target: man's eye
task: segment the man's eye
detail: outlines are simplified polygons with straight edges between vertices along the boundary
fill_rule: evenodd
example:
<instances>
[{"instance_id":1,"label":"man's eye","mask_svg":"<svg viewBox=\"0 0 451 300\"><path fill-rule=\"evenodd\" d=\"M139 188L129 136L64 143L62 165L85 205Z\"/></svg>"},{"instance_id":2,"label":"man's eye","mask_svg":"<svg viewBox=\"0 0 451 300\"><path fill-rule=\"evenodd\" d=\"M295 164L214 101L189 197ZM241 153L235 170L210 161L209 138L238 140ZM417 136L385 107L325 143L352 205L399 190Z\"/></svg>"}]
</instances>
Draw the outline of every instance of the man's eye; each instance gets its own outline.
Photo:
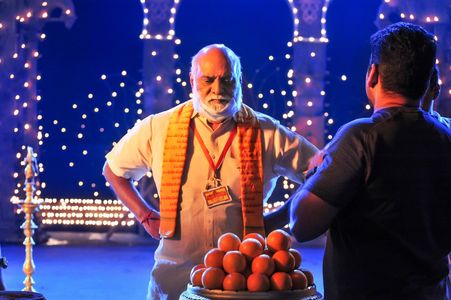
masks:
<instances>
[{"instance_id":1,"label":"man's eye","mask_svg":"<svg viewBox=\"0 0 451 300\"><path fill-rule=\"evenodd\" d=\"M208 83L213 83L214 81L214 79L212 78L203 78L203 82Z\"/></svg>"},{"instance_id":2,"label":"man's eye","mask_svg":"<svg viewBox=\"0 0 451 300\"><path fill-rule=\"evenodd\" d=\"M226 78L222 78L222 81L225 83L229 84L233 82L234 80L234 78L232 77L224 77Z\"/></svg>"}]
</instances>

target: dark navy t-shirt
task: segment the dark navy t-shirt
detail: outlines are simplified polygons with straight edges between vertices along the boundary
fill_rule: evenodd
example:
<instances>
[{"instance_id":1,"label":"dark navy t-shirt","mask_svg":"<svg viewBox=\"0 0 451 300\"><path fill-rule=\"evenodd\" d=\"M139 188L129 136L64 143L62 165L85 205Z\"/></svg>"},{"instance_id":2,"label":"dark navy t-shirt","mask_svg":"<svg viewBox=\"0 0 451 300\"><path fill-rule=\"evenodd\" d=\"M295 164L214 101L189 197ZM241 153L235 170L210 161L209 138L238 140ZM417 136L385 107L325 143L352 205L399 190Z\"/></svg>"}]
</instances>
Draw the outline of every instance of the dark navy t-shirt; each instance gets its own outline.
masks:
<instances>
[{"instance_id":1,"label":"dark navy t-shirt","mask_svg":"<svg viewBox=\"0 0 451 300\"><path fill-rule=\"evenodd\" d=\"M438 295L444 291L439 285L448 273L447 255L451 250L451 131L427 113L416 108L393 107L376 111L371 118L355 120L342 127L334 139L326 148L324 160L317 172L305 183L304 188L318 196L331 205L340 209L329 230L324 263L326 299L390 299L394 297L409 299L422 299L421 294Z\"/></svg>"}]
</instances>

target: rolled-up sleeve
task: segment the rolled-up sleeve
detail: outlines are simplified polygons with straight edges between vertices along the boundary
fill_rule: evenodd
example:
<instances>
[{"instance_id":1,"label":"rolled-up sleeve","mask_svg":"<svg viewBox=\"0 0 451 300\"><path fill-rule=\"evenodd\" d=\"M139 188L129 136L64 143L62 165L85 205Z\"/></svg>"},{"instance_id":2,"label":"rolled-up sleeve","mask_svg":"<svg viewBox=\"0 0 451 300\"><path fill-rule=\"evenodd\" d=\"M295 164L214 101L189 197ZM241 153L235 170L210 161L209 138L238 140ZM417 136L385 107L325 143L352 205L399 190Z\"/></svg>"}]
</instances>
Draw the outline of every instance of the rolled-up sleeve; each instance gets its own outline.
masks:
<instances>
[{"instance_id":1,"label":"rolled-up sleeve","mask_svg":"<svg viewBox=\"0 0 451 300\"><path fill-rule=\"evenodd\" d=\"M310 158L318 152L318 149L304 137L290 130L286 127L277 122L273 140L274 150L274 155L275 159L273 168L275 173L286 177L299 183L304 182L304 172L307 170Z\"/></svg>"},{"instance_id":2,"label":"rolled-up sleeve","mask_svg":"<svg viewBox=\"0 0 451 300\"><path fill-rule=\"evenodd\" d=\"M108 164L115 175L128 179L139 180L151 169L152 155L151 143L152 133L151 127L152 121L152 116L149 116L136 124L127 134L123 136L120 140L106 156Z\"/></svg>"}]
</instances>

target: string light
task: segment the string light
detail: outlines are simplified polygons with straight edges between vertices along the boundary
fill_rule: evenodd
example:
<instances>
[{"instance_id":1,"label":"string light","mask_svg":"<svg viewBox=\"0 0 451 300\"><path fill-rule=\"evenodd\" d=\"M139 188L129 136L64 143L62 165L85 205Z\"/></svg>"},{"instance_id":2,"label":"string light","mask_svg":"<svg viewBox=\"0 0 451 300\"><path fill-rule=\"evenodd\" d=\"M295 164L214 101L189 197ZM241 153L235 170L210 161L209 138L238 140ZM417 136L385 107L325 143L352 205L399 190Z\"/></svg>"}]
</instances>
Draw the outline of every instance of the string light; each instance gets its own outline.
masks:
<instances>
[{"instance_id":1,"label":"string light","mask_svg":"<svg viewBox=\"0 0 451 300\"><path fill-rule=\"evenodd\" d=\"M51 225L72 225L95 226L113 226L127 227L134 226L136 223L133 215L126 207L122 205L120 201L111 199L98 199L62 198L58 199L54 198L43 198L40 206L40 210L42 218L42 224Z\"/></svg>"},{"instance_id":2,"label":"string light","mask_svg":"<svg viewBox=\"0 0 451 300\"><path fill-rule=\"evenodd\" d=\"M292 12L293 18L293 29L294 27L293 36L293 42L295 43L299 42L316 43L328 43L327 33L326 28L326 17L330 0L325 0L323 5L321 9L321 17L320 21L321 25L321 31L320 29L321 37L305 37L299 35L299 27L300 25L298 11L293 0L288 0Z\"/></svg>"},{"instance_id":3,"label":"string light","mask_svg":"<svg viewBox=\"0 0 451 300\"><path fill-rule=\"evenodd\" d=\"M148 2L151 2L147 0L140 0L142 5L143 13L143 27L140 35L139 36L140 39L145 39L168 40L175 40L175 18L180 0L174 0L173 5L170 9L170 16L168 20L169 26L168 32L162 33L150 33L150 24L152 17L153 12L149 10L148 6ZM181 40L177 39L175 41L176 44L180 44Z\"/></svg>"}]
</instances>

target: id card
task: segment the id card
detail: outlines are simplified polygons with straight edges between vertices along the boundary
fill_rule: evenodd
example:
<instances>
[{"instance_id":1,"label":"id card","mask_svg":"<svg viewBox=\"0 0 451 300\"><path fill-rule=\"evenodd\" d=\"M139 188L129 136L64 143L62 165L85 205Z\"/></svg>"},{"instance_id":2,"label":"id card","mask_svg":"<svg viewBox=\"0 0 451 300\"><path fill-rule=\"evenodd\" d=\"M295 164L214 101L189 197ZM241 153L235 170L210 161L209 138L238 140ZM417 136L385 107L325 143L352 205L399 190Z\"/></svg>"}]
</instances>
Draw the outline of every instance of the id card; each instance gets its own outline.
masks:
<instances>
[{"instance_id":1,"label":"id card","mask_svg":"<svg viewBox=\"0 0 451 300\"><path fill-rule=\"evenodd\" d=\"M218 187L209 189L202 192L202 194L205 200L208 207L210 208L219 205L227 203L232 201L232 199L230 195L226 186L220 186Z\"/></svg>"}]
</instances>

